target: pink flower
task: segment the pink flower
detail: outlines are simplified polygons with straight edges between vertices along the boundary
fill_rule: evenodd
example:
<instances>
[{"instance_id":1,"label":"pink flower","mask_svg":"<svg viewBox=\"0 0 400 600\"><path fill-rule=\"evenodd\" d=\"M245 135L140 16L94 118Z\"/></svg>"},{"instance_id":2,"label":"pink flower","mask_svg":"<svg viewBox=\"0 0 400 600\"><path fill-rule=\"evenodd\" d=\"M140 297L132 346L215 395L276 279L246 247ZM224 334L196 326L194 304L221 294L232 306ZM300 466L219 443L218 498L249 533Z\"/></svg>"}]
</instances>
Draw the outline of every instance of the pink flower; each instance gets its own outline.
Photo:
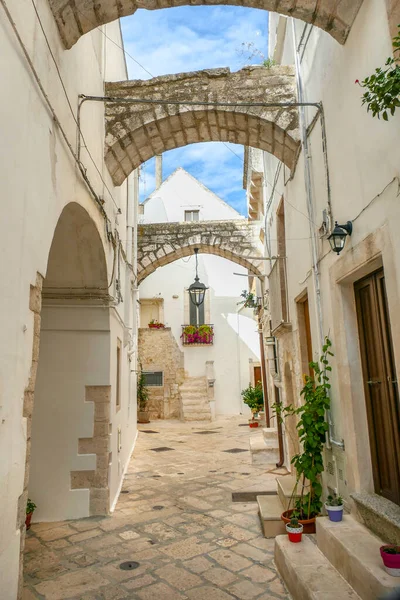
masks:
<instances>
[{"instance_id":1,"label":"pink flower","mask_svg":"<svg viewBox=\"0 0 400 600\"><path fill-rule=\"evenodd\" d=\"M361 82L357 79L355 82L355 84L359 84Z\"/></svg>"}]
</instances>

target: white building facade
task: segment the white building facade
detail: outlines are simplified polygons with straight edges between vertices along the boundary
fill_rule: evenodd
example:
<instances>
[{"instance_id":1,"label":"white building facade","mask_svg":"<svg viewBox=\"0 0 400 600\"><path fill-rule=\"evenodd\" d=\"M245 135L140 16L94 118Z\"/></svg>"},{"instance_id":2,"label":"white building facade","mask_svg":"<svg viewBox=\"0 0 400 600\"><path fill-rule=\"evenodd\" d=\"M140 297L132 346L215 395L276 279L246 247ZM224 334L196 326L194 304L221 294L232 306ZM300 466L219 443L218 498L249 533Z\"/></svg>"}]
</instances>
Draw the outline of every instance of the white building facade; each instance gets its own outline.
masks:
<instances>
[{"instance_id":1,"label":"white building facade","mask_svg":"<svg viewBox=\"0 0 400 600\"><path fill-rule=\"evenodd\" d=\"M134 295L135 262L132 258L135 206L134 175L117 189L104 166L104 104L84 102L80 112L80 131L77 111L80 94L103 96L104 81L127 79L120 26L117 21L87 34L70 52L64 48L48 2L44 0L34 3L21 0L0 7L1 73L3 88L0 101L1 167L3 222L1 273L2 281L0 355L0 455L0 503L2 510L0 530L0 596L6 600L16 600L21 576L25 529L25 512L28 496L38 505L32 520L53 521L108 513L116 502L125 469L136 438L136 373Z\"/></svg>"},{"instance_id":2,"label":"white building facade","mask_svg":"<svg viewBox=\"0 0 400 600\"><path fill-rule=\"evenodd\" d=\"M333 343L330 429L326 450L324 481L326 491L335 491L344 496L348 510L358 509L369 526L386 539L399 540L398 516L382 522L380 515L398 515L400 500L400 409L397 383L400 360L400 337L398 329L400 251L399 242L399 150L400 114L396 113L387 123L372 117L361 103L362 90L355 82L371 74L392 55L391 39L394 29L384 2L370 0L363 3L344 47L340 47L320 29L274 14L270 15L270 56L279 64L296 64L299 101L316 105L303 108L302 150L293 173L269 154L251 148L247 154L247 188L253 213L265 221L265 256L273 257L267 278L269 302L263 317L267 359L269 397L271 402L299 405L305 375L310 373L308 362L319 359L323 338L327 335ZM328 239L336 222L343 225L351 220L353 229L340 255L333 253ZM299 449L293 441L296 425L288 420L285 429L285 463L290 469L290 458Z\"/></svg>"},{"instance_id":3,"label":"white building facade","mask_svg":"<svg viewBox=\"0 0 400 600\"><path fill-rule=\"evenodd\" d=\"M169 329L179 349L183 353L184 377L179 383L191 378L206 378L212 389L211 407L213 415L233 415L248 411L241 401L241 391L260 376L260 352L258 326L254 310L242 306L240 295L248 285L246 269L222 257L209 254L198 254L199 278L208 288L203 305L197 314L189 297L188 288L195 278L195 255L182 258L158 269L144 280L139 287L141 311L140 326L141 333L153 319L161 322ZM212 231L212 221L243 219L236 211L184 170L179 167L143 204L141 223L164 223L205 221ZM202 345L185 333L185 326L200 326L205 324L212 327L213 333ZM143 370L162 371L163 365L144 361ZM153 337L153 343L157 347L157 331L146 334ZM175 412L174 417L182 416Z\"/></svg>"}]
</instances>

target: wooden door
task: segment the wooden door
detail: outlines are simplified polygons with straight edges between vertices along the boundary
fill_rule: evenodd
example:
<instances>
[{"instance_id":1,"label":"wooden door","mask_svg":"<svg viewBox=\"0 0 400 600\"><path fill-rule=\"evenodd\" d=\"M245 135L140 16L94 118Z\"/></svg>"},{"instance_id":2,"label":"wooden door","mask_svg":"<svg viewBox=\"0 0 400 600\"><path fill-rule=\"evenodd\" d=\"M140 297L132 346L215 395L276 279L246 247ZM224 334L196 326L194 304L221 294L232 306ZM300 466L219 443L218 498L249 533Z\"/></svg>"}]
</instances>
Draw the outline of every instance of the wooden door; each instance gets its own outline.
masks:
<instances>
[{"instance_id":1,"label":"wooden door","mask_svg":"<svg viewBox=\"0 0 400 600\"><path fill-rule=\"evenodd\" d=\"M398 388L393 352L384 274L381 270L355 284L356 301L365 394L375 489L377 493L400 505L400 412Z\"/></svg>"},{"instance_id":2,"label":"wooden door","mask_svg":"<svg viewBox=\"0 0 400 600\"><path fill-rule=\"evenodd\" d=\"M262 383L261 366L255 366L254 369L254 385L257 385L258 382Z\"/></svg>"}]
</instances>

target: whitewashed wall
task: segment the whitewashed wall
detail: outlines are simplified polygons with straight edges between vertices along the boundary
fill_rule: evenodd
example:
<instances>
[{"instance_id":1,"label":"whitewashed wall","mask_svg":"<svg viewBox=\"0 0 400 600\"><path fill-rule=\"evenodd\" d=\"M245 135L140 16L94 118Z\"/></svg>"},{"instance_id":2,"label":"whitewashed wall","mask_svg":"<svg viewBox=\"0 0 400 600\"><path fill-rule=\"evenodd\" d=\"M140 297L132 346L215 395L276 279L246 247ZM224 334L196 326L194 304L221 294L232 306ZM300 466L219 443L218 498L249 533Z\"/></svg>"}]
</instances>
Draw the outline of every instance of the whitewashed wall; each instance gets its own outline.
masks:
<instances>
[{"instance_id":1,"label":"whitewashed wall","mask_svg":"<svg viewBox=\"0 0 400 600\"><path fill-rule=\"evenodd\" d=\"M1 298L0 385L0 501L2 516L0 527L0 584L5 600L14 600L17 595L20 543L20 533L17 527L17 503L23 489L27 435L26 420L22 416L24 390L28 382L31 363L33 334L33 314L29 309L30 286L35 284L37 271L45 276L49 251L55 228L63 208L70 202L77 202L85 208L98 228L104 244L110 279L113 256L112 245L106 240L104 220L83 182L34 80L3 9L0 9L0 36L1 42L0 79L3 83L0 98L0 173L3 222L1 246L0 277L4 284ZM79 93L103 95L103 80L127 78L122 50L116 51L113 42L106 43L103 31L120 46L122 42L118 23L108 25L85 36L68 52L63 47L47 0L39 0L36 4L72 105L75 112ZM30 0L16 0L8 5L21 37L72 146L76 150L76 124L72 116ZM82 161L95 190L105 201L104 208L110 220L110 228L115 228L118 208L123 212L118 218L121 239L126 241L125 220L127 185L114 189L107 171L103 166L104 137L103 103L87 104L82 109L82 127L88 148L115 200L112 200L86 151L82 152ZM121 456L121 471L131 448L136 427L134 411L132 411L130 429ZM127 419L128 398L124 397L119 420ZM114 462L111 486L114 494L117 488L115 471L119 466ZM116 331L111 328L112 344L116 345ZM119 337L123 338L123 330L120 322L117 327ZM123 305L115 308L123 320ZM122 359L127 363L127 346ZM123 294L126 298L130 293L129 288ZM100 380L106 373L99 373ZM46 340L43 347L46 355ZM123 279L125 270L122 263Z\"/></svg>"},{"instance_id":2,"label":"whitewashed wall","mask_svg":"<svg viewBox=\"0 0 400 600\"><path fill-rule=\"evenodd\" d=\"M314 28L302 49L301 73L307 102L324 102L332 199L333 220L343 223L353 221L353 233L340 257L333 253L325 237L318 244L324 331L333 340L332 408L335 439L345 441L346 452L335 451L339 460L346 460L348 492L359 490L373 491L363 393L357 329L351 283L366 274L373 253L382 257L385 270L396 361L400 367L400 340L398 323L400 251L399 235L400 213L398 197L400 113L388 122L372 118L361 104L362 89L354 83L373 73L375 68L383 65L392 52L386 4L380 0L364 0L345 46L341 46L320 29ZM289 307L293 333L279 338L281 360L291 361L298 392L302 386L297 314L295 299L306 290L309 296L314 358L318 357L319 345L313 276L311 272L310 232L307 211L304 178L304 157L301 153L294 178L290 181L288 171L283 167L269 211L267 235L271 242L271 253L276 254L276 210L283 194L285 210ZM312 187L316 228L322 224L322 212L327 206L327 191L320 123L318 122L310 135L311 149ZM291 23L288 19L285 39L277 42L283 44L282 64L294 64ZM270 196L277 165L276 159L265 154L266 175L269 182L266 197ZM270 14L270 54L274 50L279 17ZM296 36L300 42L305 23L295 22ZM310 108L306 111L309 124L316 110Z\"/></svg>"},{"instance_id":3,"label":"whitewashed wall","mask_svg":"<svg viewBox=\"0 0 400 600\"><path fill-rule=\"evenodd\" d=\"M240 391L249 385L251 361L259 361L259 341L256 322L252 310L242 308L239 304L241 291L247 288L247 278L233 273L248 274L244 268L218 256L199 255L199 278L210 288L206 306L206 321L215 326L215 340L213 346L197 347L183 347L181 341L181 326L189 322L188 297L185 301L185 290L193 282L195 274L195 256L177 261L159 269L148 277L140 286L140 297L144 299L164 299L164 321L184 351L186 373L190 376L205 376L206 361L214 360L215 374L215 397L217 414L237 414L243 411L248 412L241 402ZM180 167L145 201L143 222L184 221L184 210L200 210L200 220L241 219L238 213ZM141 323L141 327L146 327L148 323Z\"/></svg>"}]
</instances>

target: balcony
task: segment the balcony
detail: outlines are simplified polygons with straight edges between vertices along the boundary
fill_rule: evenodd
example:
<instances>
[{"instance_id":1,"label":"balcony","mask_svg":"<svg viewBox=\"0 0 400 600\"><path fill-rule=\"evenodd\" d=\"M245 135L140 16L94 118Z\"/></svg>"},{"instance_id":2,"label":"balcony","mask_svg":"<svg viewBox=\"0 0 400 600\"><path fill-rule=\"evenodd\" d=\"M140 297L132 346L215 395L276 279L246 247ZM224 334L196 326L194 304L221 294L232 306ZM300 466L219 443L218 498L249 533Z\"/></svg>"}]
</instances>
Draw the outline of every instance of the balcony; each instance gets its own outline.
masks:
<instances>
[{"instance_id":1,"label":"balcony","mask_svg":"<svg viewBox=\"0 0 400 600\"><path fill-rule=\"evenodd\" d=\"M213 345L214 337L214 326L210 324L204 324L199 326L193 325L182 325L182 331L181 338L183 346L209 346Z\"/></svg>"}]
</instances>

